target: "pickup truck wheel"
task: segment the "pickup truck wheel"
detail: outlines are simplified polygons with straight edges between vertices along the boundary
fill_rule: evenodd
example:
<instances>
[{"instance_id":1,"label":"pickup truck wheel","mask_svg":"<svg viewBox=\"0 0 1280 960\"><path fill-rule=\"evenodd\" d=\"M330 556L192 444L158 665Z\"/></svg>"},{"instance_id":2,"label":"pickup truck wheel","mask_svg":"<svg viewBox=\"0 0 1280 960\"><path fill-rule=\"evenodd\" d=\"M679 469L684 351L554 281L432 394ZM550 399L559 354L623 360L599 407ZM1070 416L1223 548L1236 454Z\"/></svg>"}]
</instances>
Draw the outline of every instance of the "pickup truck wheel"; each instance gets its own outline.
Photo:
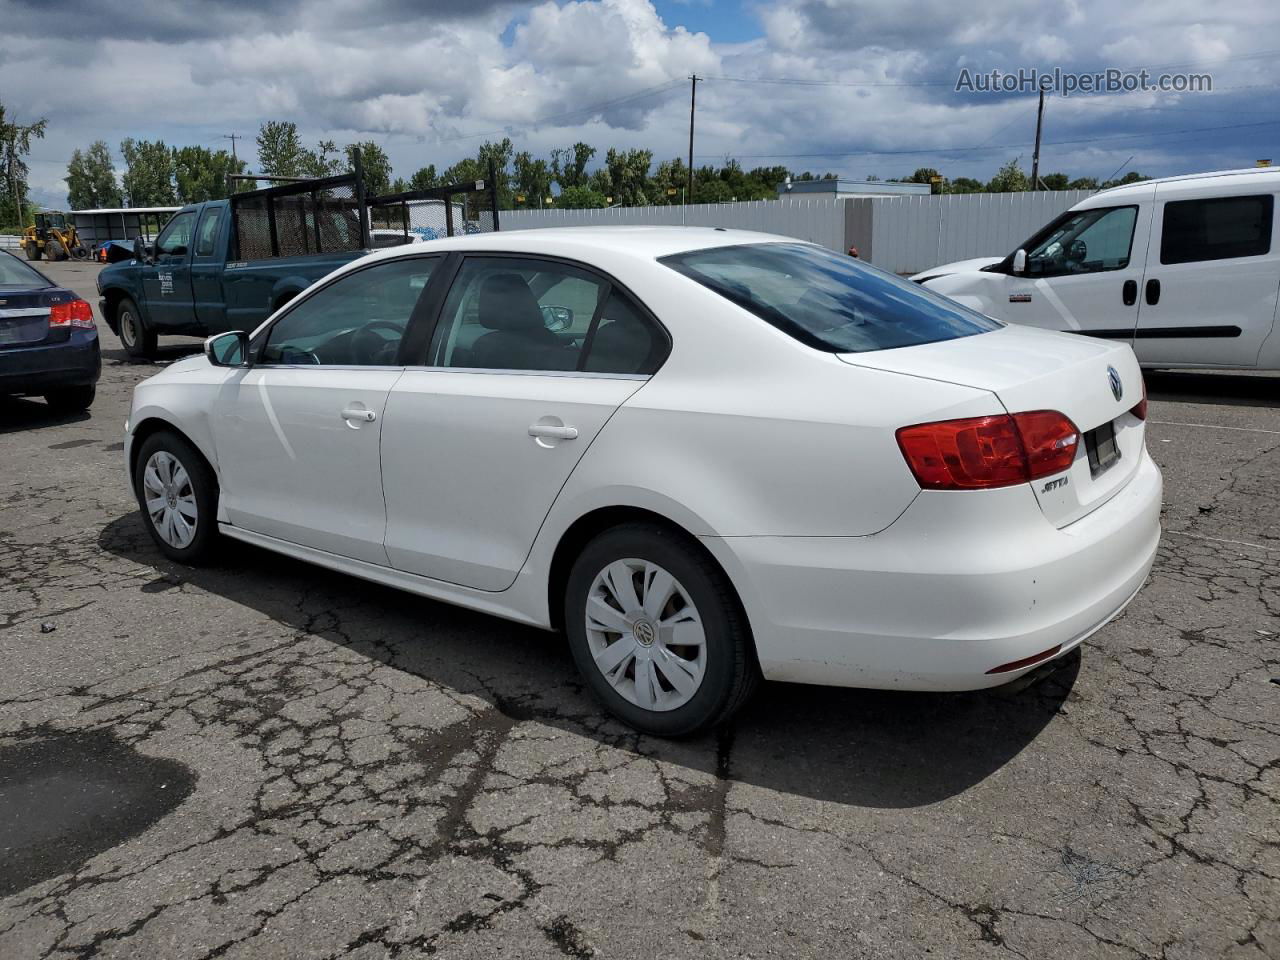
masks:
<instances>
[{"instance_id":1,"label":"pickup truck wheel","mask_svg":"<svg viewBox=\"0 0 1280 960\"><path fill-rule=\"evenodd\" d=\"M125 351L131 358L150 360L155 356L157 342L156 334L147 328L142 319L136 303L128 298L124 298L118 306L116 315L118 334Z\"/></svg>"}]
</instances>

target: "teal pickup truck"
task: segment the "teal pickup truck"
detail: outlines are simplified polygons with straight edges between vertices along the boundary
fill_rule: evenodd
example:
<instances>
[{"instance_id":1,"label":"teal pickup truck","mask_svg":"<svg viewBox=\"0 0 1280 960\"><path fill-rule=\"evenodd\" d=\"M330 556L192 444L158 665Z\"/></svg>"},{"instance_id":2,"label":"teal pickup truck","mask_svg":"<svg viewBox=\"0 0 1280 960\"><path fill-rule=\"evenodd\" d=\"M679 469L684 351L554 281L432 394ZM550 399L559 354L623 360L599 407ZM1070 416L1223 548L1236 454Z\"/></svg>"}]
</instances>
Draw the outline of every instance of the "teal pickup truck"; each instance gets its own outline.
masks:
<instances>
[{"instance_id":1,"label":"teal pickup truck","mask_svg":"<svg viewBox=\"0 0 1280 960\"><path fill-rule=\"evenodd\" d=\"M314 231L314 211L304 223L315 239L331 237L330 244L281 243L274 218L252 243L242 236L245 224L266 220L262 207L242 206L238 197L236 210L227 199L189 205L180 209L160 232L151 250L136 242L135 259L110 265L100 272L97 280L102 316L132 358L148 359L154 356L158 334L204 336L231 330L253 330L271 313L321 277L364 253L359 215L347 210L328 216L321 231Z\"/></svg>"}]
</instances>

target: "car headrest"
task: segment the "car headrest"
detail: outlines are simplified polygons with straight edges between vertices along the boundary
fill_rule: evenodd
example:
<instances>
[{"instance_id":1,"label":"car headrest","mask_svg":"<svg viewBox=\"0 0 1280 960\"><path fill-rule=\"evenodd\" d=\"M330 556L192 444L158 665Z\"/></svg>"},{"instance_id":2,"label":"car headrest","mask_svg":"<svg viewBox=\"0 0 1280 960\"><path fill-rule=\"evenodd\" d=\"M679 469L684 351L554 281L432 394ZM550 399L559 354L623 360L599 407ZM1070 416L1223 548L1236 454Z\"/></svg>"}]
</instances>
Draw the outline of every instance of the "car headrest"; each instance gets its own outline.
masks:
<instances>
[{"instance_id":1,"label":"car headrest","mask_svg":"<svg viewBox=\"0 0 1280 960\"><path fill-rule=\"evenodd\" d=\"M481 325L490 330L523 331L545 329L542 313L536 299L523 278L514 272L491 275L483 281L478 299L478 318Z\"/></svg>"}]
</instances>

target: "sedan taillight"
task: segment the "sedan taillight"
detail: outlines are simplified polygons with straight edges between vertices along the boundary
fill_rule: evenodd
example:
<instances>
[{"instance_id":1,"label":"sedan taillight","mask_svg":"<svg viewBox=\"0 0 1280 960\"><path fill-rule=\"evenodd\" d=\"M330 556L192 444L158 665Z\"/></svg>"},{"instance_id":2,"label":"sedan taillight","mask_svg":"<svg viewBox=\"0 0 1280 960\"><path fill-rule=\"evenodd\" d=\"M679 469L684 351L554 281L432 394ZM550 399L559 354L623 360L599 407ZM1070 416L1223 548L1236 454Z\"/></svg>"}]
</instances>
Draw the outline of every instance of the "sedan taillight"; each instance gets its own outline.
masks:
<instances>
[{"instance_id":1,"label":"sedan taillight","mask_svg":"<svg viewBox=\"0 0 1280 960\"><path fill-rule=\"evenodd\" d=\"M83 299L77 299L56 304L50 308L49 327L74 327L88 329L94 329L96 325L93 315L91 305Z\"/></svg>"},{"instance_id":2,"label":"sedan taillight","mask_svg":"<svg viewBox=\"0 0 1280 960\"><path fill-rule=\"evenodd\" d=\"M1141 377L1142 387L1142 398L1140 402L1130 409L1130 413L1140 420L1146 420L1148 407L1147 389L1145 381L1145 377Z\"/></svg>"},{"instance_id":3,"label":"sedan taillight","mask_svg":"<svg viewBox=\"0 0 1280 960\"><path fill-rule=\"evenodd\" d=\"M1074 460L1080 440L1079 431L1070 419L1057 411L1034 411L1023 413L951 420L916 425L898 429L896 436L907 463L922 488L940 490L966 490L995 488L1019 484L1066 470Z\"/></svg>"}]
</instances>

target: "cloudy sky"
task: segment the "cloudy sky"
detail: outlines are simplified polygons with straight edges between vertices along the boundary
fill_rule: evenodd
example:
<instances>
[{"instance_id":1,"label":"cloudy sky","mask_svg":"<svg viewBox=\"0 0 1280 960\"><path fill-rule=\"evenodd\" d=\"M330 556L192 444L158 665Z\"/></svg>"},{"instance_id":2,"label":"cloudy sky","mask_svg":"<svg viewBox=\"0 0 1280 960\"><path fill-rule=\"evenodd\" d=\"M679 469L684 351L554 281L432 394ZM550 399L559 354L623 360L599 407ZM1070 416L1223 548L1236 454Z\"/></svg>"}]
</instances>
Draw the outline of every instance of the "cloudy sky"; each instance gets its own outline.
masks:
<instances>
[{"instance_id":1,"label":"cloudy sky","mask_svg":"<svg viewBox=\"0 0 1280 960\"><path fill-rule=\"evenodd\" d=\"M253 136L264 119L293 119L309 141L373 139L383 144L400 175L432 162L441 169L492 137L510 136L519 148L542 154L580 139L600 148L644 146L663 159L687 151L690 73L698 74L697 161L718 162L731 153L748 166L778 163L857 178L897 176L930 165L950 176L989 178L999 164L1017 156L1029 170L1035 123L1035 94L956 92L959 71L1151 69L1153 75L1190 71L1212 74L1213 93L1148 92L1048 98L1041 171L1105 178L1122 165L1154 175L1244 166L1279 153L1280 3L1258 0L1212 5L1199 0L1061 0L989 0L978 6L947 0L572 0L533 3L502 0L133 0L123 3L0 0L0 100L20 121L46 116L50 134L32 150L32 187L42 203L62 203L69 152L96 139L161 138L171 145L229 146L224 134L240 133L239 152L253 161Z\"/></svg>"}]
</instances>

